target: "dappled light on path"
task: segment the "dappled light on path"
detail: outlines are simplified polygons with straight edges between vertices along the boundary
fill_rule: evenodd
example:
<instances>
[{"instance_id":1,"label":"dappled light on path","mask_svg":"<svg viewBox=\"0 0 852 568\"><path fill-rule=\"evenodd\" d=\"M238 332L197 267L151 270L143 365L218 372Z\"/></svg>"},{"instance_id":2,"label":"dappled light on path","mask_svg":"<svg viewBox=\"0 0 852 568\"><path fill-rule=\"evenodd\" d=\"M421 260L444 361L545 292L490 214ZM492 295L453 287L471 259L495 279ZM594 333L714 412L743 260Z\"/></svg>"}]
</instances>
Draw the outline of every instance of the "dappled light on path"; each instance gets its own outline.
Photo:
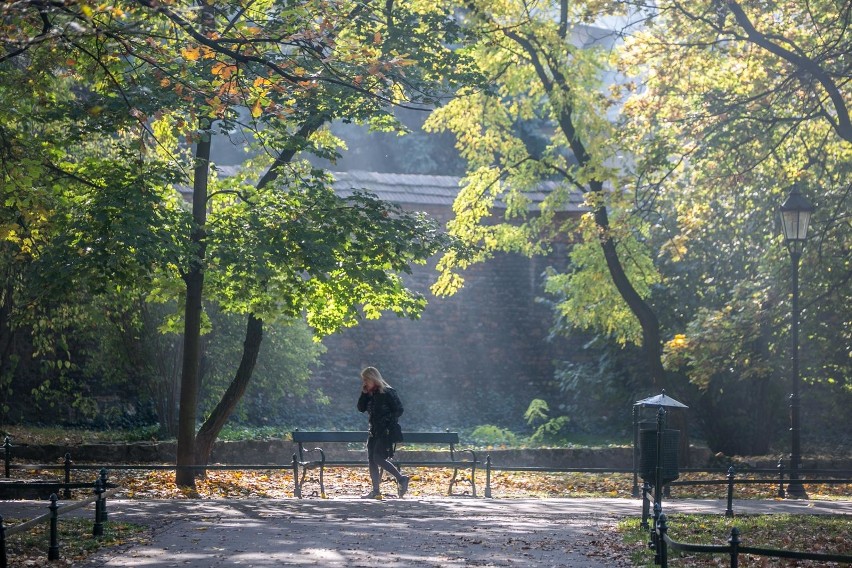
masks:
<instances>
[{"instance_id":1,"label":"dappled light on path","mask_svg":"<svg viewBox=\"0 0 852 568\"><path fill-rule=\"evenodd\" d=\"M187 514L156 529L151 545L136 546L127 554L114 552L90 561L86 566L268 566L279 565L310 566L394 567L515 566L610 567L629 566L593 543L617 522L615 516L604 512L566 516L566 511L529 501L494 501L459 499L365 501L353 499L325 500L287 500L253 501L181 501ZM122 514L139 515L148 504L122 501L114 506Z\"/></svg>"}]
</instances>

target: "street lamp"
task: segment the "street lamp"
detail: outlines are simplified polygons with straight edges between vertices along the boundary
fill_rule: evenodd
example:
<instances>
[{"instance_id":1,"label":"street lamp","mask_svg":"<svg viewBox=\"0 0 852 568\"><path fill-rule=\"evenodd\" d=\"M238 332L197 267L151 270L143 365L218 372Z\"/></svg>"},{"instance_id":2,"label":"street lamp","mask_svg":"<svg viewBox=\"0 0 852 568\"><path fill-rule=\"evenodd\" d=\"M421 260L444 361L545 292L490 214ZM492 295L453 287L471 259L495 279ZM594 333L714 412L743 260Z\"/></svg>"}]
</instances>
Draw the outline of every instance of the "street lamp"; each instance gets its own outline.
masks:
<instances>
[{"instance_id":1,"label":"street lamp","mask_svg":"<svg viewBox=\"0 0 852 568\"><path fill-rule=\"evenodd\" d=\"M798 338L799 309L798 302L798 275L799 261L806 241L809 222L814 208L801 194L798 187L794 184L788 197L780 207L781 220L787 247L790 253L792 262L792 323L791 327L792 349L792 392L790 396L791 443L790 466L791 472L787 492L787 497L807 499L808 496L799 478L799 471L801 466L799 377Z\"/></svg>"}]
</instances>

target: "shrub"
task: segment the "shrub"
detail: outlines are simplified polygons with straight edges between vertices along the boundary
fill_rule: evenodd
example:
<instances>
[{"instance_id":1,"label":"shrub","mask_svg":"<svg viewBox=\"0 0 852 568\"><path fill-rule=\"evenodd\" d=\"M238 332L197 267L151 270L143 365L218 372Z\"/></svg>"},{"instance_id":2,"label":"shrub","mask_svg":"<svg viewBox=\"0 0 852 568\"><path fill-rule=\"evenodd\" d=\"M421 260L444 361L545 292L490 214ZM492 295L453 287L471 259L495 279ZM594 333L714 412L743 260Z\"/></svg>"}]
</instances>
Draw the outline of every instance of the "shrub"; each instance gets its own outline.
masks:
<instances>
[{"instance_id":1,"label":"shrub","mask_svg":"<svg viewBox=\"0 0 852 568\"><path fill-rule=\"evenodd\" d=\"M510 446L517 444L517 437L512 431L493 425L488 424L478 426L469 434L469 442L475 445L492 446L499 446L503 445Z\"/></svg>"}]
</instances>

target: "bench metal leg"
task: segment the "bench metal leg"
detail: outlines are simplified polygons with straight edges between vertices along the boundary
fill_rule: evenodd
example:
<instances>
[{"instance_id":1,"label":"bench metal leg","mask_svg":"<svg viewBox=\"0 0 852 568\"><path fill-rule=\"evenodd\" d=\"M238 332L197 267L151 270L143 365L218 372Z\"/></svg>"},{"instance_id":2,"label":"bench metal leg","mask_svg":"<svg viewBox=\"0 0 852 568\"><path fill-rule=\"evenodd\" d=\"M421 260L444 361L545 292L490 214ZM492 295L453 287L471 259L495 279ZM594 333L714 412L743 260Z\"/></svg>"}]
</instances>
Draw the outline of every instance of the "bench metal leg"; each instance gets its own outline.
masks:
<instances>
[{"instance_id":1,"label":"bench metal leg","mask_svg":"<svg viewBox=\"0 0 852 568\"><path fill-rule=\"evenodd\" d=\"M309 461L297 462L294 453L294 467L296 482L296 488L295 493L298 498L302 498L302 487L306 480L308 469L319 468L320 498L327 498L324 485L324 472L325 456L324 451L320 448L315 448L310 451L316 451L320 453L321 459L318 461ZM302 471L301 477L299 477L298 470L298 465L301 465Z\"/></svg>"},{"instance_id":2,"label":"bench metal leg","mask_svg":"<svg viewBox=\"0 0 852 568\"><path fill-rule=\"evenodd\" d=\"M475 476L477 459L476 458L476 454L474 450L466 449L461 451L467 452L471 454L471 463L470 467L471 471L469 480L468 480L471 486L471 496L475 498L476 496ZM459 467L455 467L454 470L449 487L448 495L453 496L453 488L459 481L457 477ZM453 453L451 448L451 459Z\"/></svg>"},{"instance_id":3,"label":"bench metal leg","mask_svg":"<svg viewBox=\"0 0 852 568\"><path fill-rule=\"evenodd\" d=\"M450 481L448 492L448 496L452 496L453 494L453 488L454 486L457 482L457 478L458 468L454 468L453 476L452 477Z\"/></svg>"},{"instance_id":4,"label":"bench metal leg","mask_svg":"<svg viewBox=\"0 0 852 568\"><path fill-rule=\"evenodd\" d=\"M471 469L470 479L466 480L461 480L457 479L459 469L455 467L449 486L448 495L450 496L454 495L453 491L453 487L459 483L463 481L467 481L471 486L471 496L475 498L476 497L475 474L475 466L472 466Z\"/></svg>"},{"instance_id":5,"label":"bench metal leg","mask_svg":"<svg viewBox=\"0 0 852 568\"><path fill-rule=\"evenodd\" d=\"M294 497L298 498L302 498L301 491L301 486L299 482L299 466L296 454L294 453L292 457L292 464L294 479Z\"/></svg>"}]
</instances>

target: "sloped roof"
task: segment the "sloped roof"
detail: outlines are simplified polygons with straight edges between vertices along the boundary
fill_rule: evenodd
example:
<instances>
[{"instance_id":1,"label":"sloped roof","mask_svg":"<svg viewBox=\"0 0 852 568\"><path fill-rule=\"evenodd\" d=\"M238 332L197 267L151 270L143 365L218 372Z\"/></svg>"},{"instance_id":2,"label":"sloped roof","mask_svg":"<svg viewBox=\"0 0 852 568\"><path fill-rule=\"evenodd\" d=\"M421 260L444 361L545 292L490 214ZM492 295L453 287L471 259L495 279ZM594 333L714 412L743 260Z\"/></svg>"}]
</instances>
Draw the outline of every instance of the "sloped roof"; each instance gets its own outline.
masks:
<instances>
[{"instance_id":1,"label":"sloped roof","mask_svg":"<svg viewBox=\"0 0 852 568\"><path fill-rule=\"evenodd\" d=\"M451 208L458 193L461 178L454 176L390 173L352 170L353 171L332 172L336 194L346 197L357 190L364 190L374 194L382 200L400 205L415 206L427 206ZM550 182L544 182L538 191L524 193L532 202L535 208L557 184ZM582 193L574 192L569 199L569 203L560 209L564 212L577 212L584 211ZM225 177L236 175L239 166L217 165L218 174ZM192 192L192 187L180 186L179 190L187 200ZM502 209L506 206L498 200L494 208Z\"/></svg>"},{"instance_id":2,"label":"sloped roof","mask_svg":"<svg viewBox=\"0 0 852 568\"><path fill-rule=\"evenodd\" d=\"M340 195L350 195L355 189L363 189L375 194L381 199L392 203L443 206L451 206L459 190L459 178L450 176L387 173L363 171L333 172L335 190Z\"/></svg>"},{"instance_id":3,"label":"sloped roof","mask_svg":"<svg viewBox=\"0 0 852 568\"><path fill-rule=\"evenodd\" d=\"M351 195L353 190L363 189L375 194L381 199L393 203L411 205L423 205L451 207L459 190L461 178L453 176L387 173L364 171L348 171L344 172L333 172L335 190L340 196ZM538 191L524 193L535 204L539 204L556 185L546 181ZM563 207L562 211L583 211L583 197L578 191L571 195L568 205ZM495 207L502 208L503 204L497 203Z\"/></svg>"}]
</instances>

